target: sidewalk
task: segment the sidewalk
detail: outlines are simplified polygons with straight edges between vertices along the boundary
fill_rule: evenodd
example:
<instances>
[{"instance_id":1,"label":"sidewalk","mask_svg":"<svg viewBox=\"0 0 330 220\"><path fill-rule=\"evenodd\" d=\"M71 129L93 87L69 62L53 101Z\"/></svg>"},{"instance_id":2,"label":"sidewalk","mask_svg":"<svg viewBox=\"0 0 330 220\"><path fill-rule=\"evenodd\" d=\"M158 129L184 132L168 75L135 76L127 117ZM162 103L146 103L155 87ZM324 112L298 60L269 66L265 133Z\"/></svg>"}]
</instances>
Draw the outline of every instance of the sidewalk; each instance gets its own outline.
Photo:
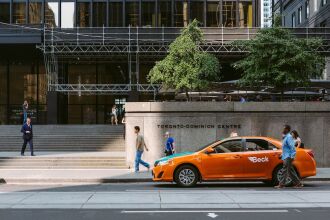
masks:
<instances>
[{"instance_id":1,"label":"sidewalk","mask_svg":"<svg viewBox=\"0 0 330 220\"><path fill-rule=\"evenodd\" d=\"M10 184L75 184L108 183L115 183L119 182L123 183L138 182L151 182L152 178L151 173L144 170L136 174L132 169L34 169L30 170L24 169L0 169L0 182ZM317 176L308 178L303 181L330 181L330 168L319 168Z\"/></svg>"},{"instance_id":2,"label":"sidewalk","mask_svg":"<svg viewBox=\"0 0 330 220\"><path fill-rule=\"evenodd\" d=\"M18 209L93 209L132 209L136 210L141 209L211 209L225 209L256 208L260 209L265 208L301 208L330 207L330 191L274 190L269 190L258 191L244 190L150 190L108 191L80 191L70 192L60 191L52 192L38 191L0 192L0 210L9 208Z\"/></svg>"}]
</instances>

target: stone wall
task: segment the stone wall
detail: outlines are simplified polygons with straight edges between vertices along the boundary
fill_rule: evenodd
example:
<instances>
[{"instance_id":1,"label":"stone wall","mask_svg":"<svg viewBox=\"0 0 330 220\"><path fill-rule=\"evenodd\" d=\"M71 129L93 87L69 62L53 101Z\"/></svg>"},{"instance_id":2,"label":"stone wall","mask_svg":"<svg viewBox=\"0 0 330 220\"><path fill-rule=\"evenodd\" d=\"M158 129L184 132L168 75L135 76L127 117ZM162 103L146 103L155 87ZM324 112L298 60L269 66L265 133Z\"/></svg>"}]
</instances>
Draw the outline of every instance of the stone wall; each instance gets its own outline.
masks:
<instances>
[{"instance_id":1,"label":"stone wall","mask_svg":"<svg viewBox=\"0 0 330 220\"><path fill-rule=\"evenodd\" d=\"M318 167L330 167L330 147L328 146L330 142L330 103L324 102L253 102L242 103L230 102L158 102L134 102L126 104L126 144L127 160L128 164L133 165L135 154L135 141L134 126L141 126L141 131L145 138L146 143L150 150L143 155L143 158L150 163L164 155L163 151L165 142L164 133L169 130L175 139L177 152L196 150L202 146L222 138L228 137L231 132L235 130L242 136L268 136L280 139L283 124L290 124L292 128L298 131L306 146L314 150L316 157Z\"/></svg>"}]
</instances>

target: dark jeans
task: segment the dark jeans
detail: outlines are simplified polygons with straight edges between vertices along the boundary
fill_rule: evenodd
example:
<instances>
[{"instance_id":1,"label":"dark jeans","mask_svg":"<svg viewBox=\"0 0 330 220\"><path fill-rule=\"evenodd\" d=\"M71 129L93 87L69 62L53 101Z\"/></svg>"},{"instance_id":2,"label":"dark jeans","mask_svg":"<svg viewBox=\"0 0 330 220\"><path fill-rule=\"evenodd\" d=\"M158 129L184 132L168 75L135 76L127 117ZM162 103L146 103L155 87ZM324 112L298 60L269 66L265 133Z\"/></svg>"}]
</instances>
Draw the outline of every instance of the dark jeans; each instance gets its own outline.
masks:
<instances>
[{"instance_id":1,"label":"dark jeans","mask_svg":"<svg viewBox=\"0 0 330 220\"><path fill-rule=\"evenodd\" d=\"M23 155L25 151L27 143L28 144L29 144L31 155L35 154L34 153L33 148L33 143L32 139L24 139L24 142L21 150L21 154Z\"/></svg>"},{"instance_id":2,"label":"dark jeans","mask_svg":"<svg viewBox=\"0 0 330 220\"><path fill-rule=\"evenodd\" d=\"M287 181L286 181L289 176L292 180L292 183L295 185L300 184L300 180L295 171L293 166L292 165L293 159L291 158L286 158L283 162L283 167L282 169L283 173L282 178L280 182L281 185L286 185Z\"/></svg>"},{"instance_id":3,"label":"dark jeans","mask_svg":"<svg viewBox=\"0 0 330 220\"><path fill-rule=\"evenodd\" d=\"M171 151L165 150L165 154L166 156L170 156L173 155L173 151L169 150Z\"/></svg>"}]
</instances>

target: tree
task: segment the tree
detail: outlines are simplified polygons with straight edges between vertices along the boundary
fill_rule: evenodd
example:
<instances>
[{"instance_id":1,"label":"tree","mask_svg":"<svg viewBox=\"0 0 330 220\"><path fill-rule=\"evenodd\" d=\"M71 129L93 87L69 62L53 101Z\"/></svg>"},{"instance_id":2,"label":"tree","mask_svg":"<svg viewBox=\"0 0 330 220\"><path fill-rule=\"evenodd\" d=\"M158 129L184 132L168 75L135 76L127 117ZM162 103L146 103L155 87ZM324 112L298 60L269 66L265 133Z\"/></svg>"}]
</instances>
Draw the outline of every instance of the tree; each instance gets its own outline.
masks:
<instances>
[{"instance_id":1,"label":"tree","mask_svg":"<svg viewBox=\"0 0 330 220\"><path fill-rule=\"evenodd\" d=\"M171 88L177 91L184 90L189 101L189 91L194 90L206 89L211 82L218 79L218 75L220 70L219 61L215 56L202 51L199 46L203 41L203 34L201 30L198 26L198 21L195 20L182 30L181 35L176 38L169 46L169 54L161 61L156 62L155 66L149 72L148 78L151 83L161 83L166 88Z\"/></svg>"},{"instance_id":2,"label":"tree","mask_svg":"<svg viewBox=\"0 0 330 220\"><path fill-rule=\"evenodd\" d=\"M325 63L325 58L316 51L322 44L322 40L314 38L303 39L299 39L292 34L290 30L280 27L280 22L277 18L274 27L260 30L255 38L249 41L235 42L237 44L243 45L249 52L245 58L233 64L235 68L243 70L243 75L239 82L244 86L249 86L256 87L257 85L272 86L278 89L283 93L284 89L290 85L297 86L307 86L311 78L319 78L322 74Z\"/></svg>"}]
</instances>

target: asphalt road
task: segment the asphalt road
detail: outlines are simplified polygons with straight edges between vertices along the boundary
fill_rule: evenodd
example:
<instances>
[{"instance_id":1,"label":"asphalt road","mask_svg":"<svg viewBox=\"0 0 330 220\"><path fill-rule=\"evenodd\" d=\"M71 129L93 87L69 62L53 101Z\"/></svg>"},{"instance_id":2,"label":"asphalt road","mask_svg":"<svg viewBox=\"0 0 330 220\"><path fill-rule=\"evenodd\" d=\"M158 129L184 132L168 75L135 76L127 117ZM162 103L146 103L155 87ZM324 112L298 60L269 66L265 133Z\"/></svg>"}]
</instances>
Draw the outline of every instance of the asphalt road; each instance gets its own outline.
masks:
<instances>
[{"instance_id":1,"label":"asphalt road","mask_svg":"<svg viewBox=\"0 0 330 220\"><path fill-rule=\"evenodd\" d=\"M44 209L22 210L0 210L0 219L3 220L86 220L107 220L111 219L130 220L177 220L175 219L184 220L197 220L206 219L229 220L279 220L277 219L286 220L309 220L313 219L318 220L329 220L330 212L329 208L315 208L311 209L269 209L267 210L263 209L243 210L245 209L235 210L228 209L224 210L164 210L115 210L100 209L84 210L74 210L62 209L50 210Z\"/></svg>"},{"instance_id":2,"label":"asphalt road","mask_svg":"<svg viewBox=\"0 0 330 220\"><path fill-rule=\"evenodd\" d=\"M317 207L300 207L294 208L290 207L266 208L213 208L203 205L192 208L179 207L165 208L145 208L140 206L127 208L107 208L95 206L95 208L68 208L70 204L63 201L64 206L69 205L65 208L61 208L48 207L40 208L36 207L32 208L7 208L3 205L0 209L0 220L81 220L90 219L95 220L102 219L112 219L129 220L133 219L150 220L156 219L173 220L177 219L182 220L218 219L221 220L266 220L282 220L291 219L308 220L312 219L319 220L329 220L330 212L330 207L328 197L326 197L324 201L325 208ZM180 188L173 184L142 183L79 185L0 185L0 206L5 204L6 201L1 200L7 194L33 193L26 199L32 202L39 202L30 197L46 199L40 195L44 193L51 195L64 194L81 194L93 192L96 197L110 192L115 193L128 193L129 195L140 193L141 201L151 193L156 192L162 192L163 194L177 192L178 196L181 193L197 194L211 196L218 191L226 192L234 198L237 191L239 197L245 193L251 195L256 195L256 198L262 199L259 195L265 193L270 196L277 194L279 191L261 183L207 183L201 184L196 187L187 189ZM316 199L323 194L326 195L330 192L330 182L305 182L305 188L299 190L287 188L285 190L294 194L298 192L299 195L309 194L311 200ZM53 200L49 196L48 200ZM12 196L7 198L14 199ZM93 202L91 198L89 202Z\"/></svg>"}]
</instances>

